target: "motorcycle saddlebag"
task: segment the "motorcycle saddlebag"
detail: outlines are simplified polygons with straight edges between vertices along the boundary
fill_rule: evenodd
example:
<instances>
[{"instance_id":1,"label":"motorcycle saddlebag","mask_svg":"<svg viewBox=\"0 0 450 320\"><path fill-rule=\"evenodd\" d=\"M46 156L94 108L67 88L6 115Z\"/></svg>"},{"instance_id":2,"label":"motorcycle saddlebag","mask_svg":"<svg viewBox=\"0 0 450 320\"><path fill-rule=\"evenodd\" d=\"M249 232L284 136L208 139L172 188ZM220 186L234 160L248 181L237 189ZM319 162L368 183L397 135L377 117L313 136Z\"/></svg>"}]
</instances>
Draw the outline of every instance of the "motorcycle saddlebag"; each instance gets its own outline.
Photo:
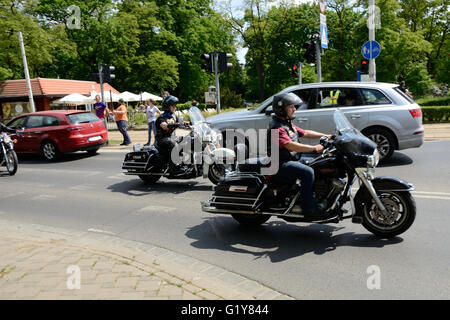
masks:
<instances>
[{"instance_id":1,"label":"motorcycle saddlebag","mask_svg":"<svg viewBox=\"0 0 450 320\"><path fill-rule=\"evenodd\" d=\"M247 210L250 210L256 206L259 201L259 197L264 185L264 176L251 173L243 173L237 172L230 175L226 175L218 184L215 189L211 203L211 205L220 208Z\"/></svg>"},{"instance_id":2,"label":"motorcycle saddlebag","mask_svg":"<svg viewBox=\"0 0 450 320\"><path fill-rule=\"evenodd\" d=\"M135 174L144 173L150 170L154 171L153 170L162 166L162 160L160 155L157 149L153 147L148 148L140 150L142 151L131 152L126 154L124 161L122 165L122 169L125 174Z\"/></svg>"}]
</instances>

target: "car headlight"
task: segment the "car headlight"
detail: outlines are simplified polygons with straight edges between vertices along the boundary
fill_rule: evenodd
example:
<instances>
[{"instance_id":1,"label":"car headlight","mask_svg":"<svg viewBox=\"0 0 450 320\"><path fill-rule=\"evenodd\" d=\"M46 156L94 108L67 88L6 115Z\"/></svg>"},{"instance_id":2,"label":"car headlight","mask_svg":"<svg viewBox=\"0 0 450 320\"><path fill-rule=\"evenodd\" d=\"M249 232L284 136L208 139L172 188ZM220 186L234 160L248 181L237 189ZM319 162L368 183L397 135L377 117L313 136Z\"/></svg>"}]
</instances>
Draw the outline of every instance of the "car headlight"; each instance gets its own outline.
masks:
<instances>
[{"instance_id":1,"label":"car headlight","mask_svg":"<svg viewBox=\"0 0 450 320\"><path fill-rule=\"evenodd\" d=\"M378 165L380 158L380 157L379 153L377 149L376 148L371 156L368 156L367 164L369 168L370 167L374 168Z\"/></svg>"}]
</instances>

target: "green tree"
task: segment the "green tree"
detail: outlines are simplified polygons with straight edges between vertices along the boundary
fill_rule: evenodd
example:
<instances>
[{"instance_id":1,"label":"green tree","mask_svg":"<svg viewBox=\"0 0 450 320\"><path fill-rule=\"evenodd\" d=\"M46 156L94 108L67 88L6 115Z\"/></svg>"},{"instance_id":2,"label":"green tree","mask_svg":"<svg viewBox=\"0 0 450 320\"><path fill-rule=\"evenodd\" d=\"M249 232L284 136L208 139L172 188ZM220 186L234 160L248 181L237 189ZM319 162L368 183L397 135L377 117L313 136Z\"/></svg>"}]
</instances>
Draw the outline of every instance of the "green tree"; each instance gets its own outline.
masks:
<instances>
[{"instance_id":1,"label":"green tree","mask_svg":"<svg viewBox=\"0 0 450 320\"><path fill-rule=\"evenodd\" d=\"M59 39L64 38L64 29L57 25L48 30L40 25L34 15L34 2L31 0L22 1L4 0L0 0L0 34L3 34L0 38L0 80L11 79L24 79L24 70L18 36L18 31L22 32L29 70L31 77L44 76L43 68L47 64L54 63L53 52L58 51L65 53L71 51L71 45Z\"/></svg>"}]
</instances>

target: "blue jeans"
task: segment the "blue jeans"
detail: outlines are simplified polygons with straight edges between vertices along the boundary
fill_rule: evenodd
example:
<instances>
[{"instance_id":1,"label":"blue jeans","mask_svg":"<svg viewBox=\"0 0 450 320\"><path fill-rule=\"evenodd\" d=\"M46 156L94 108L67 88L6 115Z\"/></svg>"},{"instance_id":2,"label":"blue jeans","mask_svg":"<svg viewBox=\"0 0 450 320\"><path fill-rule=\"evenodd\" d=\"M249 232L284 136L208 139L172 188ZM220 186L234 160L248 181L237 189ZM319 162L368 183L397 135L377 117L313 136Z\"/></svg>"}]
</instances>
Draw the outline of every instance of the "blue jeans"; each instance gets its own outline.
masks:
<instances>
[{"instance_id":1,"label":"blue jeans","mask_svg":"<svg viewBox=\"0 0 450 320\"><path fill-rule=\"evenodd\" d=\"M156 137L156 125L155 121L153 121L148 123L148 139L147 144L151 145L151 137L153 131L153 136Z\"/></svg>"},{"instance_id":2,"label":"blue jeans","mask_svg":"<svg viewBox=\"0 0 450 320\"><path fill-rule=\"evenodd\" d=\"M128 134L127 130L127 126L128 122L123 120L121 120L116 122L119 131L123 135L124 141L122 142L127 144L132 142Z\"/></svg>"},{"instance_id":3,"label":"blue jeans","mask_svg":"<svg viewBox=\"0 0 450 320\"><path fill-rule=\"evenodd\" d=\"M307 211L312 211L315 206L315 201L313 196L314 172L312 168L297 161L290 161L280 164L279 170L277 174L278 178L285 180L294 184L297 179L301 179L301 204L302 210Z\"/></svg>"}]
</instances>

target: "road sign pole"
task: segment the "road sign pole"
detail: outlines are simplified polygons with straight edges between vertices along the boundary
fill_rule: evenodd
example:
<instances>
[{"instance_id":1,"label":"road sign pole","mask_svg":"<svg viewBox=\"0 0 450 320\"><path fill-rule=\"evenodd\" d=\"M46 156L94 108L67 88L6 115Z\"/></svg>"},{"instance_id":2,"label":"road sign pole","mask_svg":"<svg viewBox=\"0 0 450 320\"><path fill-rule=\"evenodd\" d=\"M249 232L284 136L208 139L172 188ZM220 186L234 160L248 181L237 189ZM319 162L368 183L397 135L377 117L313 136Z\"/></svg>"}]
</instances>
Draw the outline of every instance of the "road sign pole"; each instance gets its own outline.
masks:
<instances>
[{"instance_id":1,"label":"road sign pole","mask_svg":"<svg viewBox=\"0 0 450 320\"><path fill-rule=\"evenodd\" d=\"M219 80L218 65L218 61L219 55L217 50L215 50L213 54L213 64L215 77L216 85L216 100L217 112L219 115L221 107L220 102L220 85Z\"/></svg>"},{"instance_id":2,"label":"road sign pole","mask_svg":"<svg viewBox=\"0 0 450 320\"><path fill-rule=\"evenodd\" d=\"M369 41L375 41L375 0L369 0ZM369 81L374 82L376 82L376 68L375 59L371 57L369 61ZM372 53L372 46L371 44L370 50Z\"/></svg>"},{"instance_id":3,"label":"road sign pole","mask_svg":"<svg viewBox=\"0 0 450 320\"><path fill-rule=\"evenodd\" d=\"M299 62L298 65L299 81L299 85L303 84L302 83L302 64L303 66L302 62Z\"/></svg>"},{"instance_id":4,"label":"road sign pole","mask_svg":"<svg viewBox=\"0 0 450 320\"><path fill-rule=\"evenodd\" d=\"M322 76L321 59L321 55L320 40L320 36L318 41L316 38L315 42L316 56L317 74L317 82L320 83L322 82Z\"/></svg>"}]
</instances>

